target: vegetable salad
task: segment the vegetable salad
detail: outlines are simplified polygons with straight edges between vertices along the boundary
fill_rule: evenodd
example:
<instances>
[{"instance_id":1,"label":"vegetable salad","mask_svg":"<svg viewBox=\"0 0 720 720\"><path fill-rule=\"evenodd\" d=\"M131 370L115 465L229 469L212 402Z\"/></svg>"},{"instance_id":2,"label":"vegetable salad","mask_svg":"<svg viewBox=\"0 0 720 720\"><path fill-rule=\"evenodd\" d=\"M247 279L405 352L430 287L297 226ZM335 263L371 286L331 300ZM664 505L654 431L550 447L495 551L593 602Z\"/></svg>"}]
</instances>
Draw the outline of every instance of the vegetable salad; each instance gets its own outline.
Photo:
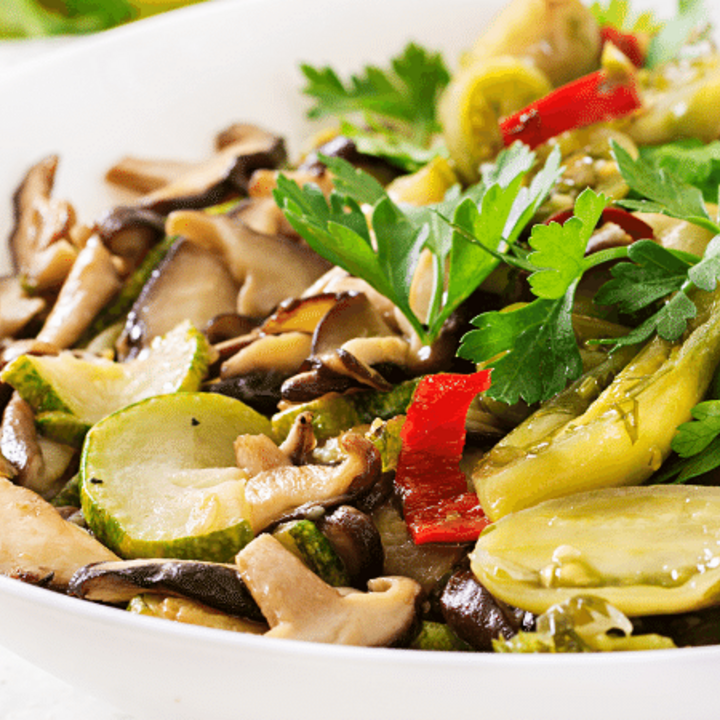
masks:
<instances>
[{"instance_id":1,"label":"vegetable salad","mask_svg":"<svg viewBox=\"0 0 720 720\"><path fill-rule=\"evenodd\" d=\"M720 311L719 307L720 63L702 1L682 2L672 20L636 12L623 0L587 5L578 0L512 0L456 62L412 41L384 65L369 66L344 79L331 67L301 66L309 117L322 122L299 158L289 158L284 140L269 129L239 122L216 133L214 154L199 164L125 156L107 171L107 182L122 189L129 201L89 220L52 192L59 156L45 157L18 180L10 245L14 272L0 281L0 572L20 580L144 615L247 633L317 642L471 652L598 652L719 644L720 502Z\"/></svg>"}]
</instances>

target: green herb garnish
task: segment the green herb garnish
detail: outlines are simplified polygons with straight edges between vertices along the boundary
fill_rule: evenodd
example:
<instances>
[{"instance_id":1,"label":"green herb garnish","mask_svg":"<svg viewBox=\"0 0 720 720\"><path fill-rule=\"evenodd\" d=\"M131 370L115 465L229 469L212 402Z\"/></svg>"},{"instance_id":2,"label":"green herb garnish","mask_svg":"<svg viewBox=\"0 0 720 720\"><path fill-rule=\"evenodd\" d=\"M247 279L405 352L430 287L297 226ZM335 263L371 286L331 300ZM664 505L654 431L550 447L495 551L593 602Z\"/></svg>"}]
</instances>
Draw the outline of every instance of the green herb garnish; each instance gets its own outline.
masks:
<instances>
[{"instance_id":1,"label":"green herb garnish","mask_svg":"<svg viewBox=\"0 0 720 720\"><path fill-rule=\"evenodd\" d=\"M582 371L582 363L572 324L572 309L577 286L585 271L613 257L621 257L625 251L608 251L584 257L586 246L608 202L606 198L587 189L578 197L573 217L564 224L534 225L528 244L533 250L526 260L534 269L528 281L537 299L526 305L505 311L484 313L472 321L477 328L464 336L459 352L461 357L493 367L492 384L486 394L495 399L512 405L521 398L530 404L550 398L562 390L569 380L577 379Z\"/></svg>"},{"instance_id":2,"label":"green herb garnish","mask_svg":"<svg viewBox=\"0 0 720 720\"><path fill-rule=\"evenodd\" d=\"M429 51L415 43L409 43L400 54L391 59L389 68L367 66L360 74L353 74L345 83L331 67L317 68L304 63L301 68L307 82L303 92L314 99L315 103L308 113L309 118L336 117L343 121L343 134L353 138L361 152L382 157L410 172L416 170L443 150L431 148L433 137L440 129L436 114L437 103L441 92L449 82L450 74L441 55ZM358 114L361 118L359 123L349 120Z\"/></svg>"},{"instance_id":3,"label":"green herb garnish","mask_svg":"<svg viewBox=\"0 0 720 720\"><path fill-rule=\"evenodd\" d=\"M501 154L487 181L464 192L451 191L443 203L422 208L402 208L395 204L378 182L342 159L320 157L333 173L335 189L327 200L315 185L301 186L281 174L274 196L288 220L314 250L334 264L363 279L398 306L424 343L430 343L437 337L446 319L488 276L502 261L502 256L515 241L556 182L560 172L560 152L553 152L542 169L528 186L523 186L534 164L535 155L524 146L517 144ZM432 253L434 270L434 292L425 324L415 313L410 305L410 288L423 248Z\"/></svg>"}]
</instances>

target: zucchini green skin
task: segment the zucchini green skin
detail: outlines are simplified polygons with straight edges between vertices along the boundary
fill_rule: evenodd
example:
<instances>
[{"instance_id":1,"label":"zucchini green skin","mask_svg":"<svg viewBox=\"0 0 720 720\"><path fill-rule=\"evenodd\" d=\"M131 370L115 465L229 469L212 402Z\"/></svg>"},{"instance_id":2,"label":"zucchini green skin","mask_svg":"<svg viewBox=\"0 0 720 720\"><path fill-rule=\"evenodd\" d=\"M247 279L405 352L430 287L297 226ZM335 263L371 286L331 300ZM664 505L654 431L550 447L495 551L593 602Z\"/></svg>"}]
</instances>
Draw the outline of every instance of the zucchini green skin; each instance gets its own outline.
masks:
<instances>
[{"instance_id":1,"label":"zucchini green skin","mask_svg":"<svg viewBox=\"0 0 720 720\"><path fill-rule=\"evenodd\" d=\"M387 420L404 413L411 402L421 378L416 378L397 385L390 392L366 391L341 395L327 395L307 403L301 404L275 414L272 419L273 432L276 439L280 442L286 438L298 414L310 411L313 415L313 428L317 439L321 442L357 425L368 424L377 418Z\"/></svg>"},{"instance_id":2,"label":"zucchini green skin","mask_svg":"<svg viewBox=\"0 0 720 720\"><path fill-rule=\"evenodd\" d=\"M54 412L72 414L72 410L62 399L47 381L38 367L37 359L29 355L21 355L6 366L0 375L0 379L14 388L22 388L22 397L33 409L37 413Z\"/></svg>"},{"instance_id":3,"label":"zucchini green skin","mask_svg":"<svg viewBox=\"0 0 720 720\"><path fill-rule=\"evenodd\" d=\"M285 547L297 556L326 583L335 587L345 587L350 585L350 579L342 561L333 548L331 543L312 521L305 519L289 522L277 528L273 534Z\"/></svg>"},{"instance_id":4,"label":"zucchini green skin","mask_svg":"<svg viewBox=\"0 0 720 720\"><path fill-rule=\"evenodd\" d=\"M245 515L234 516L221 526L193 534L189 533L181 526L174 526L163 504L163 497L155 497L151 492L163 476L176 470L231 469L234 463L233 440L242 432L270 434L270 424L266 418L237 400L214 394L181 392L148 398L118 411L96 424L86 437L79 469L81 506L88 525L101 542L123 558L164 557L221 562L229 562L255 535ZM151 504L154 516L162 519L161 532L145 535L147 524L141 526L137 513L147 512L133 507L122 494L139 502L145 500ZM167 465L160 464L148 477L146 466L139 457L144 451L168 459Z\"/></svg>"},{"instance_id":5,"label":"zucchini green skin","mask_svg":"<svg viewBox=\"0 0 720 720\"><path fill-rule=\"evenodd\" d=\"M434 651L451 651L470 652L474 649L457 636L447 624L431 621L422 621L418 634L414 637L409 646L412 649Z\"/></svg>"}]
</instances>

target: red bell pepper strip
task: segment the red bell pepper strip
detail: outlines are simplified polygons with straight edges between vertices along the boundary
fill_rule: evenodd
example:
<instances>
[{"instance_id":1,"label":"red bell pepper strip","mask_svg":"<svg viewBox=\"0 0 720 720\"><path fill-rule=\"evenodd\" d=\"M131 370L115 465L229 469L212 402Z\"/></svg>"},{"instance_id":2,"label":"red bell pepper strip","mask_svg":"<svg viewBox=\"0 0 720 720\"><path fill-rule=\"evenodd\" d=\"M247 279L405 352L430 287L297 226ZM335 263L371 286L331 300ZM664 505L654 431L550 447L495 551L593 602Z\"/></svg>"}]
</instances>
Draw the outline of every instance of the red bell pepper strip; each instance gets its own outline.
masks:
<instances>
[{"instance_id":1,"label":"red bell pepper strip","mask_svg":"<svg viewBox=\"0 0 720 720\"><path fill-rule=\"evenodd\" d=\"M617 225L635 241L643 239L654 239L654 232L651 226L631 213L623 209L614 207L608 207L602 213L599 225L607 223L613 223ZM562 225L574 215L574 211L570 209L556 213L546 220L545 224L556 222Z\"/></svg>"},{"instance_id":2,"label":"red bell pepper strip","mask_svg":"<svg viewBox=\"0 0 720 720\"><path fill-rule=\"evenodd\" d=\"M419 384L407 412L401 435L402 444L397 466L395 483L403 502L404 516L415 544L431 542L465 542L475 540L489 521L480 507L475 493L468 490L466 477L459 467L466 436L465 423L470 404L475 396L490 386L490 370L471 374L440 374L424 377Z\"/></svg>"},{"instance_id":3,"label":"red bell pepper strip","mask_svg":"<svg viewBox=\"0 0 720 720\"><path fill-rule=\"evenodd\" d=\"M603 45L609 41L622 52L635 66L639 68L643 66L645 61L645 53L638 39L635 35L629 33L625 33L610 25L607 25L600 28L601 41Z\"/></svg>"},{"instance_id":4,"label":"red bell pepper strip","mask_svg":"<svg viewBox=\"0 0 720 720\"><path fill-rule=\"evenodd\" d=\"M500 126L505 147L519 140L533 148L566 131L622 117L642 107L636 81L632 77L624 81L610 80L605 70L599 70L558 88L501 122Z\"/></svg>"}]
</instances>

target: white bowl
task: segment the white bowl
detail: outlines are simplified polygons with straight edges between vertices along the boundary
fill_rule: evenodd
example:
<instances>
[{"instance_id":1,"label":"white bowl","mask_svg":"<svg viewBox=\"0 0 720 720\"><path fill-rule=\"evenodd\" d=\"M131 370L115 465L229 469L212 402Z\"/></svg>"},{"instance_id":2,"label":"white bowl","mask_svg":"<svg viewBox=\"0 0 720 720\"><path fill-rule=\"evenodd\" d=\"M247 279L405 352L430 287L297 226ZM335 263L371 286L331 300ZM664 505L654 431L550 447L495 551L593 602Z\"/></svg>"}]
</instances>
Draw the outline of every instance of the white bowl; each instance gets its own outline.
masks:
<instances>
[{"instance_id":1,"label":"white bowl","mask_svg":"<svg viewBox=\"0 0 720 720\"><path fill-rule=\"evenodd\" d=\"M271 720L282 716L294 720L366 719L421 720L475 716L503 720L709 719L718 717L715 686L720 670L720 648L581 656L524 656L436 653L338 647L258 638L151 619L92 604L0 577L0 642L50 672L134 714L158 720ZM10 195L28 166L49 152L60 152L62 162L55 195L74 201L82 219L91 220L113 200L101 181L105 169L123 154L193 158L209 152L212 134L237 119L258 122L287 135L293 154L310 128L304 121L299 62L329 63L347 72L369 62L382 63L410 39L444 51L450 59L473 41L502 0L230 0L202 5L105 34L19 68L0 80L3 111L0 115L0 237L10 229Z\"/></svg>"}]
</instances>

